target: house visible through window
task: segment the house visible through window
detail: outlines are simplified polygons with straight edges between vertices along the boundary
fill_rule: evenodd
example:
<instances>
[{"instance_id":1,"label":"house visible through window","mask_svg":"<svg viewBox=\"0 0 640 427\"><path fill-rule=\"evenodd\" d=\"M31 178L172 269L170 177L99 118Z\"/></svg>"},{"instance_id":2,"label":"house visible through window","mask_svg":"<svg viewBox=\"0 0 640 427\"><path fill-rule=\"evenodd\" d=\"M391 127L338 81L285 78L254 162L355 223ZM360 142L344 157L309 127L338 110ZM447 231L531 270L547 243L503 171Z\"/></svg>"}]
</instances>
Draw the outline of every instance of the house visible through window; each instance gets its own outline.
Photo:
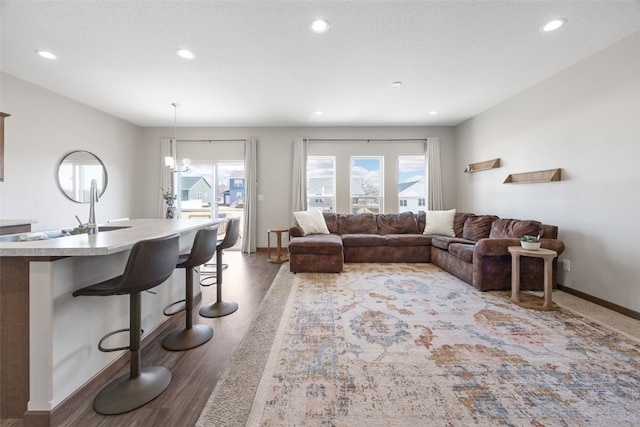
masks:
<instances>
[{"instance_id":1,"label":"house visible through window","mask_svg":"<svg viewBox=\"0 0 640 427\"><path fill-rule=\"evenodd\" d=\"M425 179L426 175L425 156L398 156L398 191L399 205L398 212L403 212L407 211L416 212L423 209L425 205L426 191Z\"/></svg>"},{"instance_id":2,"label":"house visible through window","mask_svg":"<svg viewBox=\"0 0 640 427\"><path fill-rule=\"evenodd\" d=\"M309 210L319 210L329 212L334 212L336 203L335 194L336 170L335 169L335 157L327 156L309 156L307 159L307 206Z\"/></svg>"},{"instance_id":3,"label":"house visible through window","mask_svg":"<svg viewBox=\"0 0 640 427\"><path fill-rule=\"evenodd\" d=\"M351 209L351 213L381 213L383 206L383 157L366 157L352 156L350 163L350 189L352 204Z\"/></svg>"}]
</instances>

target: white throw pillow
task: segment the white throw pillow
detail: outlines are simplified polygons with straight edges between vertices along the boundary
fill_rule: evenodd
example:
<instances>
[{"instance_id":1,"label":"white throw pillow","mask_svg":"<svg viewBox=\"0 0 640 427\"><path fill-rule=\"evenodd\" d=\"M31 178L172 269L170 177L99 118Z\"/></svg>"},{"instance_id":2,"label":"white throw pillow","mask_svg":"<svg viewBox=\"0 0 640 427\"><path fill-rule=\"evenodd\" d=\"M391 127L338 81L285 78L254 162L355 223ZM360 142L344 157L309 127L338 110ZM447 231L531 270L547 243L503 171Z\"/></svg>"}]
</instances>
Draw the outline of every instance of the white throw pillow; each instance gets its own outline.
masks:
<instances>
[{"instance_id":1,"label":"white throw pillow","mask_svg":"<svg viewBox=\"0 0 640 427\"><path fill-rule=\"evenodd\" d=\"M330 234L328 229L323 215L321 211L317 210L312 210L310 211L300 211L294 212L294 216L299 226L302 228L304 235L319 234Z\"/></svg>"},{"instance_id":2,"label":"white throw pillow","mask_svg":"<svg viewBox=\"0 0 640 427\"><path fill-rule=\"evenodd\" d=\"M450 209L452 210L428 211L426 213L426 225L424 230L424 234L430 234L447 236L451 237L455 237L455 232L453 227L456 209Z\"/></svg>"}]
</instances>

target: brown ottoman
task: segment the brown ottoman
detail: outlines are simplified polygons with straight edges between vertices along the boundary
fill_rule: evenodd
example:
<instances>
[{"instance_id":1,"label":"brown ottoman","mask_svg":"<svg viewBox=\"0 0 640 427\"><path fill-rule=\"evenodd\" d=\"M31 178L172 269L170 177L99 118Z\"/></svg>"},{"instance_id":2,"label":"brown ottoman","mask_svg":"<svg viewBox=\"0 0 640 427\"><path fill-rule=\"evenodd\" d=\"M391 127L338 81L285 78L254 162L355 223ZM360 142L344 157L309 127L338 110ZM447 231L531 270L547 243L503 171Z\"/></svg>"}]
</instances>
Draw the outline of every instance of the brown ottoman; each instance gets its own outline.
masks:
<instances>
[{"instance_id":1,"label":"brown ottoman","mask_svg":"<svg viewBox=\"0 0 640 427\"><path fill-rule=\"evenodd\" d=\"M290 260L289 261L290 271L295 273L302 272L317 272L338 273L343 271L344 258L343 253L343 245L340 236L333 234L320 234L300 237L293 237L290 241L288 247Z\"/></svg>"}]
</instances>

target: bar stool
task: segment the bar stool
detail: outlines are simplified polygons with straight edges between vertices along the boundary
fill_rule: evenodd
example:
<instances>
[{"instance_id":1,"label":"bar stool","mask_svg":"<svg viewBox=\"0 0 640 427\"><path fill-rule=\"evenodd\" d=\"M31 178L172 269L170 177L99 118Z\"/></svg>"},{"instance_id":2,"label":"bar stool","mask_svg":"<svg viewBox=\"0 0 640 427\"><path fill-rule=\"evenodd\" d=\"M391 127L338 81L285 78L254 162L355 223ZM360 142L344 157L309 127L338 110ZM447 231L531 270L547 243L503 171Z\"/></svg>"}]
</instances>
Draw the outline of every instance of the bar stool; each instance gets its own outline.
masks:
<instances>
[{"instance_id":1,"label":"bar stool","mask_svg":"<svg viewBox=\"0 0 640 427\"><path fill-rule=\"evenodd\" d=\"M93 296L130 295L130 325L128 329L123 329L109 333L100 340L98 347L101 351L116 351L128 349L130 353L130 374L122 376L112 381L99 392L94 401L94 408L98 413L109 415L124 413L137 408L151 401L165 390L171 380L171 374L168 369L158 366L141 368L140 344L141 340L141 292L159 285L169 278L173 272L179 256L179 236L175 234L163 238L144 240L136 243L131 250L123 275L74 291L73 296ZM129 331L130 346L106 349L102 345L105 339L117 333Z\"/></svg>"},{"instance_id":2,"label":"bar stool","mask_svg":"<svg viewBox=\"0 0 640 427\"><path fill-rule=\"evenodd\" d=\"M226 302L222 300L222 281L223 275L222 250L232 247L237 243L239 236L239 230L240 218L236 217L228 220L224 239L217 244L216 253L216 272L217 298L216 302L200 308L199 313L202 317L213 318L221 317L235 312L238 308L238 304L234 302Z\"/></svg>"},{"instance_id":3,"label":"bar stool","mask_svg":"<svg viewBox=\"0 0 640 427\"><path fill-rule=\"evenodd\" d=\"M190 254L180 255L176 268L184 268L186 274L185 299L181 300L169 305L164 309L163 313L168 316L176 314L182 311L186 311L186 325L185 329L172 332L163 339L162 346L166 349L174 351L178 351L190 349L205 343L211 339L214 333L212 327L205 325L193 325L193 268L202 265L213 257L217 246L217 226L198 230ZM186 306L182 309L172 313L166 312L170 307L184 302Z\"/></svg>"}]
</instances>

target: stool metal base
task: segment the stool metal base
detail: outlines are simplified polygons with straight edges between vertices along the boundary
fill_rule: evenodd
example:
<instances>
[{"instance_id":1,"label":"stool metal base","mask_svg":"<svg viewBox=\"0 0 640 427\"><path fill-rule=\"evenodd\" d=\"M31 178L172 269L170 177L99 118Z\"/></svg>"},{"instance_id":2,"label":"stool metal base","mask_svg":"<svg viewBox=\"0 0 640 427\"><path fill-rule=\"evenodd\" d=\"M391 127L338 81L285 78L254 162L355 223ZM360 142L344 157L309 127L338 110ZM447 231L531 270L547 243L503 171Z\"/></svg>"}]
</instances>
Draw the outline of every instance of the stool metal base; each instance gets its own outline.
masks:
<instances>
[{"instance_id":1,"label":"stool metal base","mask_svg":"<svg viewBox=\"0 0 640 427\"><path fill-rule=\"evenodd\" d=\"M162 344L163 347L168 350L177 351L187 350L201 345L209 341L214 335L213 329L206 325L199 324L191 326L191 328L172 332L163 339Z\"/></svg>"},{"instance_id":2,"label":"stool metal base","mask_svg":"<svg viewBox=\"0 0 640 427\"><path fill-rule=\"evenodd\" d=\"M199 313L202 317L213 318L222 317L232 313L238 310L238 304L234 302L229 302L219 301L214 303L200 308Z\"/></svg>"},{"instance_id":3,"label":"stool metal base","mask_svg":"<svg viewBox=\"0 0 640 427\"><path fill-rule=\"evenodd\" d=\"M151 367L141 368L140 376L132 378L129 374L119 377L110 383L98 393L94 401L94 409L99 413L106 415L112 415L127 412L142 406L154 399L166 389L171 380L171 374L169 370L163 367Z\"/></svg>"}]
</instances>

